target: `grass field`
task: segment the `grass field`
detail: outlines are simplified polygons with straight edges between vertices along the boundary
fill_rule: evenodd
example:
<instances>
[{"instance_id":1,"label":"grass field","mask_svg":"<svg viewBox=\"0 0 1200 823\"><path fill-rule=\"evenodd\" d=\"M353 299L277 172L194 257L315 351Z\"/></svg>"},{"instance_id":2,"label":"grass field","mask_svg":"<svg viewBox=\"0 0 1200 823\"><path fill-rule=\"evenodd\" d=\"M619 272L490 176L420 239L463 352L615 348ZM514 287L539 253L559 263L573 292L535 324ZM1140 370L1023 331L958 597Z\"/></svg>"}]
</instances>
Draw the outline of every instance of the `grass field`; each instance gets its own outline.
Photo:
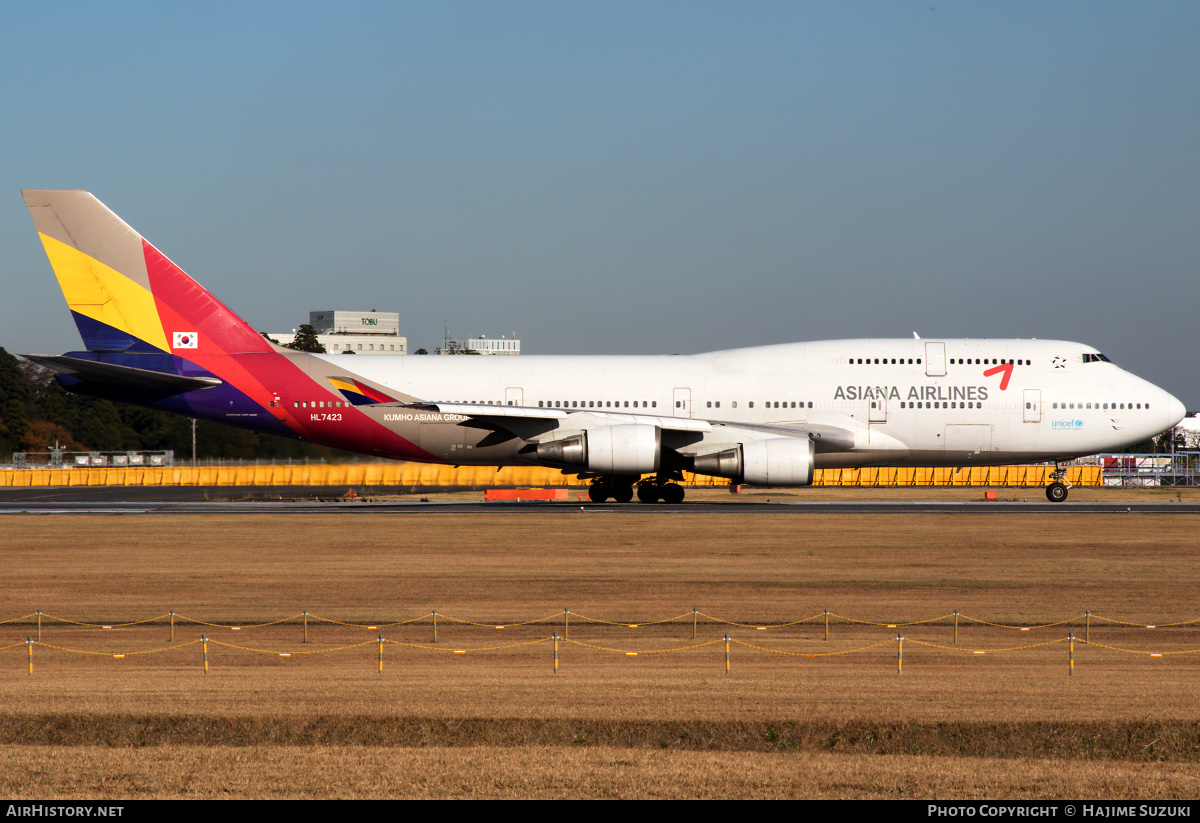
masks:
<instances>
[{"instance_id":1,"label":"grass field","mask_svg":"<svg viewBox=\"0 0 1200 823\"><path fill-rule=\"evenodd\" d=\"M1197 517L1135 515L806 515L614 513L561 514L15 517L5 517L0 620L44 611L43 636L29 677L24 639L37 631L30 620L0 625L0 670L0 793L9 798L240 797L1000 797L1187 798L1200 794L1199 626L1164 626L1200 618L1196 564ZM115 624L163 615L177 611L176 641L168 644L166 622L103 629L64 622ZM553 674L550 640L565 607L571 610L570 643L560 643L560 673ZM1091 643L1075 645L1075 675L1068 676L1066 633L1085 631L1080 615L1091 610ZM821 619L759 631L758 626L811 618L827 609L835 615L827 642ZM254 627L308 610L309 644L299 623ZM195 640L211 637L207 676ZM896 667L896 633L905 634L903 675ZM733 637L731 671L725 674L723 634ZM1073 624L1023 630L986 623L1037 626L1071 619ZM953 610L961 611L958 645L951 644ZM385 636L384 671L377 672L378 635ZM428 614L440 613L435 647ZM692 641L691 608L703 614Z\"/></svg>"}]
</instances>

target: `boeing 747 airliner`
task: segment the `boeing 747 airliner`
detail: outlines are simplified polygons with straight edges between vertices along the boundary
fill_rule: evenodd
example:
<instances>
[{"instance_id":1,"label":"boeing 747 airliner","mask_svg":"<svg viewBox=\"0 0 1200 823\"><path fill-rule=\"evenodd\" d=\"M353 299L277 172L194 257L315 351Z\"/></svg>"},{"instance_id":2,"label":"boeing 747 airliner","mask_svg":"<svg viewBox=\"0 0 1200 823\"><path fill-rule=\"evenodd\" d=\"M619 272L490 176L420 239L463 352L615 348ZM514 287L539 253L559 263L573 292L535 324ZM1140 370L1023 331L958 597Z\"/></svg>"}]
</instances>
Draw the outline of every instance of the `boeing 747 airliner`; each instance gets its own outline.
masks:
<instances>
[{"instance_id":1,"label":"boeing 747 airliner","mask_svg":"<svg viewBox=\"0 0 1200 823\"><path fill-rule=\"evenodd\" d=\"M1053 340L862 339L776 345L684 356L354 357L302 353L274 345L221 303L87 191L29 190L22 192L86 348L60 356L24 355L56 372L61 385L72 391L385 458L457 464L549 466L591 480L591 500L682 501L684 470L764 486L808 486L816 468L888 466L964 466L1056 461L1122 448L1172 428L1186 414L1179 399L1121 368L1089 345ZM1060 464L1046 493L1050 501L1065 501L1068 492Z\"/></svg>"}]
</instances>

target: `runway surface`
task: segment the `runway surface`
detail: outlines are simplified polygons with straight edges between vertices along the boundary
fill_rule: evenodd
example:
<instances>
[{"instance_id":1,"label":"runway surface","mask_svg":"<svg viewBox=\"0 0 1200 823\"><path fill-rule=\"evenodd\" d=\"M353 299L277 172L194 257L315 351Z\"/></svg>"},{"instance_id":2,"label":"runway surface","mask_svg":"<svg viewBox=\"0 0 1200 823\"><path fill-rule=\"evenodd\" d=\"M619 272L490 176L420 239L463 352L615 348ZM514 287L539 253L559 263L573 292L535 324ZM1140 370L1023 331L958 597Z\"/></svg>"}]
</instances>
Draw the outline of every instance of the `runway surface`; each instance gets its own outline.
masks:
<instances>
[{"instance_id":1,"label":"runway surface","mask_svg":"<svg viewBox=\"0 0 1200 823\"><path fill-rule=\"evenodd\" d=\"M1042 498L1040 489L1031 491L1031 502L940 501L699 501L670 504L559 502L407 502L353 502L319 499L336 495L327 488L301 488L255 489L251 500L205 500L205 496L229 495L229 489L200 489L193 487L98 487L90 488L36 488L0 490L0 514L267 514L492 513L496 512L574 514L584 513L671 514L731 513L750 514L1044 514L1140 513L1145 514L1200 514L1200 502L1082 502L1050 503Z\"/></svg>"}]
</instances>

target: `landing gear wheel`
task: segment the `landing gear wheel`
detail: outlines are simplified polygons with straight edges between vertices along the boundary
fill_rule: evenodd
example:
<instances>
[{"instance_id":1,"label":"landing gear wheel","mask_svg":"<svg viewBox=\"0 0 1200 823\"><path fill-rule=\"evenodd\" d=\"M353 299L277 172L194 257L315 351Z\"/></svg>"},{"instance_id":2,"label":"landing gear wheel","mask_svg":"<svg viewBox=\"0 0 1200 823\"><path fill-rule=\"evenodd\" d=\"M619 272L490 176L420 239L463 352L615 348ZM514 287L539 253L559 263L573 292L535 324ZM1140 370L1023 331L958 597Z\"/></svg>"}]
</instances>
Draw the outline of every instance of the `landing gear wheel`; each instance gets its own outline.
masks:
<instances>
[{"instance_id":1,"label":"landing gear wheel","mask_svg":"<svg viewBox=\"0 0 1200 823\"><path fill-rule=\"evenodd\" d=\"M639 501L643 503L655 503L660 499L661 493L660 488L656 485L652 483L644 483L637 486L637 496Z\"/></svg>"},{"instance_id":2,"label":"landing gear wheel","mask_svg":"<svg viewBox=\"0 0 1200 823\"><path fill-rule=\"evenodd\" d=\"M663 502L674 505L683 502L685 495L684 487L674 483L661 486L661 493Z\"/></svg>"},{"instance_id":3,"label":"landing gear wheel","mask_svg":"<svg viewBox=\"0 0 1200 823\"><path fill-rule=\"evenodd\" d=\"M588 495L591 502L599 504L605 503L609 496L610 490L606 485L598 484L593 484L588 491Z\"/></svg>"},{"instance_id":4,"label":"landing gear wheel","mask_svg":"<svg viewBox=\"0 0 1200 823\"><path fill-rule=\"evenodd\" d=\"M1046 492L1046 496L1050 502L1059 503L1065 501L1068 495L1068 490L1067 486L1059 482L1054 482L1047 487Z\"/></svg>"},{"instance_id":5,"label":"landing gear wheel","mask_svg":"<svg viewBox=\"0 0 1200 823\"><path fill-rule=\"evenodd\" d=\"M633 499L634 491L632 485L618 485L612 488L612 496L615 502L620 503L628 503Z\"/></svg>"}]
</instances>

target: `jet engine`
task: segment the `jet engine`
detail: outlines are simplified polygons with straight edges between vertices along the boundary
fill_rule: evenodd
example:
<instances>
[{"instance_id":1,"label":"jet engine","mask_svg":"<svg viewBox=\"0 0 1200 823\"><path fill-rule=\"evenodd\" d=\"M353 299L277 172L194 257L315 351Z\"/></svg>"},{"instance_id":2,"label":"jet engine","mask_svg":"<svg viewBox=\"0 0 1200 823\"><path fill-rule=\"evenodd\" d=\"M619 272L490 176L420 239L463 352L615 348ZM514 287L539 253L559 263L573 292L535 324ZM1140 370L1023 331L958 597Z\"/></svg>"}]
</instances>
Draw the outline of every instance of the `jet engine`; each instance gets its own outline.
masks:
<instances>
[{"instance_id":1,"label":"jet engine","mask_svg":"<svg viewBox=\"0 0 1200 823\"><path fill-rule=\"evenodd\" d=\"M580 466L601 475L639 475L658 471L661 457L661 429L657 426L642 424L623 424L591 428L571 437L536 445L536 457L538 461L561 466Z\"/></svg>"},{"instance_id":2,"label":"jet engine","mask_svg":"<svg viewBox=\"0 0 1200 823\"><path fill-rule=\"evenodd\" d=\"M693 470L697 473L729 478L737 481L766 486L807 486L813 481L815 447L812 440L805 438L771 438L746 442L724 451L694 457Z\"/></svg>"}]
</instances>

